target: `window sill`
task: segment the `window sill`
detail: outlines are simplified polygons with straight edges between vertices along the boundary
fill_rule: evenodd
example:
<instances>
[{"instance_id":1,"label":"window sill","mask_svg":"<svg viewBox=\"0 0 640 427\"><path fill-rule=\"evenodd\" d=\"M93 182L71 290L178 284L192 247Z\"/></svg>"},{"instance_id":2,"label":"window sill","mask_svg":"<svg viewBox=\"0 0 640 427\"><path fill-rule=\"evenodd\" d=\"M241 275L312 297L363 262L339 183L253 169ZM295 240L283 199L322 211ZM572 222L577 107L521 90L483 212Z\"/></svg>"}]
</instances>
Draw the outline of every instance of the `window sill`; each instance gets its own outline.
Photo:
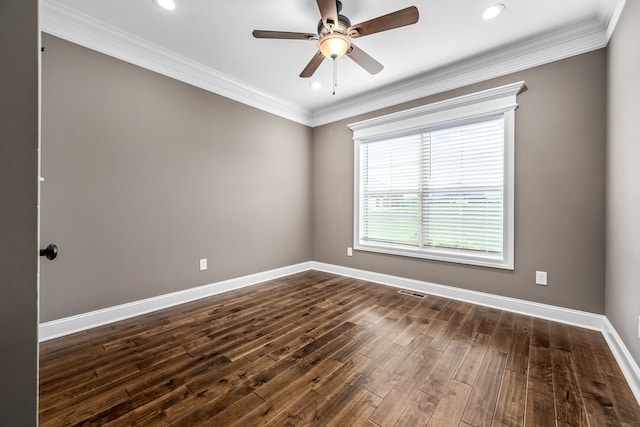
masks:
<instances>
[{"instance_id":1,"label":"window sill","mask_svg":"<svg viewBox=\"0 0 640 427\"><path fill-rule=\"evenodd\" d=\"M398 247L383 245L357 243L353 245L355 250L407 257L424 259L454 263L507 270L514 270L514 264L512 260L507 259L503 256L497 256L473 254L466 251L441 249L429 250L412 249L404 247Z\"/></svg>"}]
</instances>

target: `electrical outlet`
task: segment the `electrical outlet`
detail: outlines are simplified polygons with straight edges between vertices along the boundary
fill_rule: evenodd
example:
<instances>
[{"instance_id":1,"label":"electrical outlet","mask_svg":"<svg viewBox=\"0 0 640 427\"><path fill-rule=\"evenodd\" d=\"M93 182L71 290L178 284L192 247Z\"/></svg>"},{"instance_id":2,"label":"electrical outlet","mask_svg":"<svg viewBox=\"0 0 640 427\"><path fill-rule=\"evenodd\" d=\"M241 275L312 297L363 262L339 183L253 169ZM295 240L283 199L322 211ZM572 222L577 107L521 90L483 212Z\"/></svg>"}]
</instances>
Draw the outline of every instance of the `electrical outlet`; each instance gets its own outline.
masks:
<instances>
[{"instance_id":1,"label":"electrical outlet","mask_svg":"<svg viewBox=\"0 0 640 427\"><path fill-rule=\"evenodd\" d=\"M200 271L202 271L207 270L208 266L207 265L207 259L200 259L199 262L199 267Z\"/></svg>"},{"instance_id":2,"label":"electrical outlet","mask_svg":"<svg viewBox=\"0 0 640 427\"><path fill-rule=\"evenodd\" d=\"M639 315L638 332L638 336L640 339L640 317Z\"/></svg>"},{"instance_id":3,"label":"electrical outlet","mask_svg":"<svg viewBox=\"0 0 640 427\"><path fill-rule=\"evenodd\" d=\"M347 250L347 256L349 256L349 257L353 256L353 251L352 247L348 247Z\"/></svg>"},{"instance_id":4,"label":"electrical outlet","mask_svg":"<svg viewBox=\"0 0 640 427\"><path fill-rule=\"evenodd\" d=\"M547 285L547 272L541 271L536 271L536 285L548 286Z\"/></svg>"}]
</instances>

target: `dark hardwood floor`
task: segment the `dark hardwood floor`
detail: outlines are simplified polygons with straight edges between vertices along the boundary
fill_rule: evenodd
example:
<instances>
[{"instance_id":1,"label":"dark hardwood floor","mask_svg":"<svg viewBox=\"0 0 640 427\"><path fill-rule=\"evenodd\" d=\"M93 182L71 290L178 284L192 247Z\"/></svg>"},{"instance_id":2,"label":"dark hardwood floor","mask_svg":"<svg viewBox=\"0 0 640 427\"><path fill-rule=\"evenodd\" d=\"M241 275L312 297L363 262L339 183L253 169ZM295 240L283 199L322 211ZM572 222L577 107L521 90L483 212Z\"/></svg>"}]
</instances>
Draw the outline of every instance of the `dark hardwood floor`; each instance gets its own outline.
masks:
<instances>
[{"instance_id":1,"label":"dark hardwood floor","mask_svg":"<svg viewBox=\"0 0 640 427\"><path fill-rule=\"evenodd\" d=\"M422 298L401 294L394 288L315 271L310 271L145 315L43 343L40 358L40 426L94 425L99 426L251 426L255 425L382 426L640 426L640 409L601 333L434 296Z\"/></svg>"}]
</instances>

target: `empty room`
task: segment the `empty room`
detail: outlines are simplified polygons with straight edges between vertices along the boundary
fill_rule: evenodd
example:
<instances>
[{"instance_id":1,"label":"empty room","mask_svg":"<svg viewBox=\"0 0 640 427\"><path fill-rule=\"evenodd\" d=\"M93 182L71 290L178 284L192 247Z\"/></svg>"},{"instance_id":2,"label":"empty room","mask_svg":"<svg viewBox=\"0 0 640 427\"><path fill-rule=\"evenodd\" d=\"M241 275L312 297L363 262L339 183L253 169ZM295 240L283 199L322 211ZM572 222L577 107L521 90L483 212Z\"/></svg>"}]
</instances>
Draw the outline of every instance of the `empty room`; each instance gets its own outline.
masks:
<instances>
[{"instance_id":1,"label":"empty room","mask_svg":"<svg viewBox=\"0 0 640 427\"><path fill-rule=\"evenodd\" d=\"M513 1L411 1L334 0L213 2L178 0L25 0L0 3L0 51L3 57L0 125L1 255L0 426L462 426L640 426L640 187L638 113L640 94L640 1L630 0Z\"/></svg>"}]
</instances>

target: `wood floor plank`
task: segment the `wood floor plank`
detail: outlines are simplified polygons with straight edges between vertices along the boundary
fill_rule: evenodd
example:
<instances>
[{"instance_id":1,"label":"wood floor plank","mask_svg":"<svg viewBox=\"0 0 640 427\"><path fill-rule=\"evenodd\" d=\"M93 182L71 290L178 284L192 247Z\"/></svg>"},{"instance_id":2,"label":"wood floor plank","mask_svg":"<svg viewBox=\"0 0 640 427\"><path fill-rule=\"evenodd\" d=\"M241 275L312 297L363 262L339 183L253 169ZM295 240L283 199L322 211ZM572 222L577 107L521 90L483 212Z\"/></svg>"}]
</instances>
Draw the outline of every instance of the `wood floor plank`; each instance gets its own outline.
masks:
<instances>
[{"instance_id":1,"label":"wood floor plank","mask_svg":"<svg viewBox=\"0 0 640 427\"><path fill-rule=\"evenodd\" d=\"M313 415L311 424L320 425L324 426L334 424L339 416L341 411L345 406L345 402L353 402L362 393L366 391L366 387L371 379L358 373L351 381L344 385L340 385L338 390L329 398L323 400Z\"/></svg>"},{"instance_id":2,"label":"wood floor plank","mask_svg":"<svg viewBox=\"0 0 640 427\"><path fill-rule=\"evenodd\" d=\"M302 358L292 357L278 362L268 373L263 372L253 380L260 383L259 388L256 389L256 393L263 398L266 402L270 402L280 391L288 388L293 384L297 384L300 380L308 376L311 382L316 383L320 381L323 377L323 371L315 368L323 364L327 364L333 368L328 372L332 372L339 363L330 358L335 351L344 341L350 338L343 335L338 337L329 344ZM280 370L275 370L280 367L284 368Z\"/></svg>"},{"instance_id":3,"label":"wood floor plank","mask_svg":"<svg viewBox=\"0 0 640 427\"><path fill-rule=\"evenodd\" d=\"M257 407L252 411L246 414L241 414L234 425L242 426L249 425L266 425L292 405L301 405L305 403L297 401L301 399L306 399L305 393L321 389L328 381L331 385L328 389L335 388L338 379L349 380L358 373L362 365L370 359L363 356L358 356L343 363L330 359L318 364L318 368L312 371L310 376L297 380L267 396L265 403ZM258 389L257 393L265 396L264 390ZM308 387L301 387L304 381L308 383Z\"/></svg>"},{"instance_id":4,"label":"wood floor plank","mask_svg":"<svg viewBox=\"0 0 640 427\"><path fill-rule=\"evenodd\" d=\"M208 425L265 426L263 425L383 426L545 426L549 425L640 426L640 409L601 333L431 295L421 299L401 294L394 288L317 271L307 271L110 324L41 344L39 425L161 426Z\"/></svg>"},{"instance_id":5,"label":"wood floor plank","mask_svg":"<svg viewBox=\"0 0 640 427\"><path fill-rule=\"evenodd\" d=\"M506 368L519 374L526 376L528 371L529 353L531 333L531 319L529 318L527 322L519 322L515 323L515 330L508 351L506 364Z\"/></svg>"},{"instance_id":6,"label":"wood floor plank","mask_svg":"<svg viewBox=\"0 0 640 427\"><path fill-rule=\"evenodd\" d=\"M303 373L299 373L295 370L290 371L291 376L283 376L283 380L277 377L272 381L256 389L255 393L263 399L263 403L248 411L237 415L236 419L231 425L245 426L250 425L264 425L290 405L292 401L292 396L296 396L302 390L312 390L316 388L330 376L334 371L343 366L341 363L329 358L318 364L312 369L308 369ZM296 369L300 366L296 364Z\"/></svg>"},{"instance_id":7,"label":"wood floor plank","mask_svg":"<svg viewBox=\"0 0 640 427\"><path fill-rule=\"evenodd\" d=\"M636 426L640 426L640 412L638 409L638 403L630 392L629 385L623 380L616 376L611 376L606 379L606 383L611 391L611 399L618 418L623 425Z\"/></svg>"},{"instance_id":8,"label":"wood floor plank","mask_svg":"<svg viewBox=\"0 0 640 427\"><path fill-rule=\"evenodd\" d=\"M499 310L492 308L488 308L487 312L478 328L477 327L477 332L486 334L491 335L496 327L503 312Z\"/></svg>"},{"instance_id":9,"label":"wood floor plank","mask_svg":"<svg viewBox=\"0 0 640 427\"><path fill-rule=\"evenodd\" d=\"M172 421L167 425L171 426L180 426L191 425L196 426L211 423L216 416L238 401L244 401L243 399L248 396L261 401L259 397L254 394L251 386L245 383L243 383L236 387L230 388L224 393L217 394L213 399L204 398L206 399L195 403L181 417L174 413L171 416Z\"/></svg>"},{"instance_id":10,"label":"wood floor plank","mask_svg":"<svg viewBox=\"0 0 640 427\"><path fill-rule=\"evenodd\" d=\"M157 399L151 401L145 405L139 406L114 420L103 424L104 427L122 427L136 425L142 425L147 426L155 424L165 424L166 422L161 415L166 408L176 405L192 394L186 386L180 386L174 390L161 396Z\"/></svg>"},{"instance_id":11,"label":"wood floor plank","mask_svg":"<svg viewBox=\"0 0 640 427\"><path fill-rule=\"evenodd\" d=\"M367 296L363 297L345 305L339 305L339 308L334 308L327 310L321 315L307 317L304 322L296 323L294 327L280 337L272 341L257 348L244 356L251 359L266 354L275 359L281 359L299 347L296 343L305 345L316 337L335 327L336 322L338 322L349 319L349 323L353 323L351 317L357 314L368 303ZM361 344L358 339L357 344Z\"/></svg>"},{"instance_id":12,"label":"wood floor plank","mask_svg":"<svg viewBox=\"0 0 640 427\"><path fill-rule=\"evenodd\" d=\"M360 426L369 420L370 415L378 406L380 404L381 398L363 388L358 396L355 397L351 403L340 408L332 419L327 422L326 426L333 426L337 427L350 426Z\"/></svg>"},{"instance_id":13,"label":"wood floor plank","mask_svg":"<svg viewBox=\"0 0 640 427\"><path fill-rule=\"evenodd\" d=\"M561 350L567 352L571 352L570 340L569 335L569 326L556 322L549 322L549 343L551 348Z\"/></svg>"},{"instance_id":14,"label":"wood floor plank","mask_svg":"<svg viewBox=\"0 0 640 427\"><path fill-rule=\"evenodd\" d=\"M479 333L478 332L470 343L470 346L453 374L453 378L470 385L474 384L481 367L491 339L490 335Z\"/></svg>"},{"instance_id":15,"label":"wood floor plank","mask_svg":"<svg viewBox=\"0 0 640 427\"><path fill-rule=\"evenodd\" d=\"M590 426L621 426L622 424L619 418L611 396L611 392L607 384L580 375L578 377L588 419Z\"/></svg>"},{"instance_id":16,"label":"wood floor plank","mask_svg":"<svg viewBox=\"0 0 640 427\"><path fill-rule=\"evenodd\" d=\"M201 396L206 395L219 394L229 387L233 387L250 375L258 375L266 369L271 368L275 362L268 358L264 357L253 361L246 359L237 359L215 369L206 370L194 375L186 380L185 384L194 395Z\"/></svg>"},{"instance_id":17,"label":"wood floor plank","mask_svg":"<svg viewBox=\"0 0 640 427\"><path fill-rule=\"evenodd\" d=\"M457 337L470 341L475 337L477 330L484 320L489 310L485 307L479 306L472 306L470 312L465 321L461 326L457 333Z\"/></svg>"},{"instance_id":18,"label":"wood floor plank","mask_svg":"<svg viewBox=\"0 0 640 427\"><path fill-rule=\"evenodd\" d=\"M501 317L498 324L492 334L492 339L490 345L491 350L504 353L506 355L510 347L510 345L513 340L513 336L515 331L513 325L509 320L512 318L511 313L504 312Z\"/></svg>"},{"instance_id":19,"label":"wood floor plank","mask_svg":"<svg viewBox=\"0 0 640 427\"><path fill-rule=\"evenodd\" d=\"M124 385L129 397L126 401L118 403L117 405L104 405L101 410L84 422L90 425L102 425L121 417L130 412L153 401L160 399L163 396L172 392L185 384L191 374L195 373L205 363L209 366L219 366L220 361L226 362L225 358L213 358L213 360L207 362L200 360L193 359L174 365L167 369L158 369L147 373L138 377L129 379Z\"/></svg>"},{"instance_id":20,"label":"wood floor plank","mask_svg":"<svg viewBox=\"0 0 640 427\"><path fill-rule=\"evenodd\" d=\"M569 425L587 425L588 423L586 412L584 407L582 394L579 386L571 353L558 348L553 348L551 352L554 390L554 397L557 421L565 423ZM563 348L569 348L569 344L568 335L562 344Z\"/></svg>"},{"instance_id":21,"label":"wood floor plank","mask_svg":"<svg viewBox=\"0 0 640 427\"><path fill-rule=\"evenodd\" d=\"M404 330L398 333L392 342L405 347L414 339L415 335L420 334L424 332L428 324L428 319L424 319L417 317L408 315L404 317L408 322L408 324Z\"/></svg>"},{"instance_id":22,"label":"wood floor plank","mask_svg":"<svg viewBox=\"0 0 640 427\"><path fill-rule=\"evenodd\" d=\"M460 303L456 301L448 305L447 308L453 310L452 314L447 313L443 316L438 316L435 318L443 321L446 316L446 327L440 330L439 333L434 336L430 346L435 349L440 351L444 351L452 340L470 317L471 308L470 304Z\"/></svg>"},{"instance_id":23,"label":"wood floor plank","mask_svg":"<svg viewBox=\"0 0 640 427\"><path fill-rule=\"evenodd\" d=\"M412 360L412 352L401 346L390 341L384 350L385 358L383 359L373 357L363 373L372 379L372 383L368 386L368 390L381 397L384 398L389 392L402 378L412 366L407 362Z\"/></svg>"},{"instance_id":24,"label":"wood floor plank","mask_svg":"<svg viewBox=\"0 0 640 427\"><path fill-rule=\"evenodd\" d=\"M465 384L454 379L451 379L443 393L427 426L437 427L458 425L461 421L465 407L472 390L472 386Z\"/></svg>"},{"instance_id":25,"label":"wood floor plank","mask_svg":"<svg viewBox=\"0 0 640 427\"><path fill-rule=\"evenodd\" d=\"M323 330L322 327L327 325L334 321L338 322L345 321L360 310L362 306L369 303L369 299L365 296L355 299L345 304L336 306L323 310L319 310L313 314L307 313L296 320L293 325L289 324L288 327L284 327L266 334L262 331L263 335L259 338L255 339L235 348L228 352L228 357L235 358L242 356L253 358L266 354L272 353L274 348L280 348L284 345L290 344L293 338L302 338L311 337ZM279 352L280 356L285 352Z\"/></svg>"},{"instance_id":26,"label":"wood floor plank","mask_svg":"<svg viewBox=\"0 0 640 427\"><path fill-rule=\"evenodd\" d=\"M413 427L421 425L427 425L433 414L439 402L437 398L420 391L418 391L409 403L395 425L397 427Z\"/></svg>"},{"instance_id":27,"label":"wood floor plank","mask_svg":"<svg viewBox=\"0 0 640 427\"><path fill-rule=\"evenodd\" d=\"M500 388L504 372L504 366L506 362L506 354L492 349L486 353L476 382L473 387L463 415L462 421L474 426L490 426L492 422Z\"/></svg>"},{"instance_id":28,"label":"wood floor plank","mask_svg":"<svg viewBox=\"0 0 640 427\"><path fill-rule=\"evenodd\" d=\"M526 375L512 370L506 369L503 376L492 424L494 426L507 426L518 427L524 425L527 379Z\"/></svg>"},{"instance_id":29,"label":"wood floor plank","mask_svg":"<svg viewBox=\"0 0 640 427\"><path fill-rule=\"evenodd\" d=\"M355 382L358 388L364 387L370 379L358 373L361 367L368 359L364 356L360 356L345 363L341 366L325 381L313 388L304 392L291 397L289 405L266 425L272 426L295 425L310 425L317 416L318 409L326 402L330 401L334 396Z\"/></svg>"},{"instance_id":30,"label":"wood floor plank","mask_svg":"<svg viewBox=\"0 0 640 427\"><path fill-rule=\"evenodd\" d=\"M238 418L238 414L246 413L252 410L264 402L261 398L254 393L249 393L237 400L234 396L227 401L219 401L220 409L214 416L207 415L203 418L198 419L193 417L193 411L188 417L178 420L170 425L184 426L185 425L198 425L204 422L218 426L228 426ZM196 422L192 422L195 418Z\"/></svg>"},{"instance_id":31,"label":"wood floor plank","mask_svg":"<svg viewBox=\"0 0 640 427\"><path fill-rule=\"evenodd\" d=\"M50 427L70 426L82 423L98 414L106 407L112 407L120 404L125 403L129 400L129 396L123 388L113 388L100 393L99 399L85 399L75 402L71 405L63 401L57 405L39 413L39 426L46 427Z\"/></svg>"},{"instance_id":32,"label":"wood floor plank","mask_svg":"<svg viewBox=\"0 0 640 427\"><path fill-rule=\"evenodd\" d=\"M526 399L525 426L539 426L554 425L556 422L556 415L553 397L553 381L550 344L549 343L549 322L541 319L534 319L533 324L531 341L529 353L529 379L527 388Z\"/></svg>"},{"instance_id":33,"label":"wood floor plank","mask_svg":"<svg viewBox=\"0 0 640 427\"><path fill-rule=\"evenodd\" d=\"M434 367L438 359L435 357L425 359L420 354L411 361L405 361L407 368L403 376L386 395L369 419L380 425L394 425L414 398L420 387ZM439 356L439 352L433 348L433 353Z\"/></svg>"},{"instance_id":34,"label":"wood floor plank","mask_svg":"<svg viewBox=\"0 0 640 427\"><path fill-rule=\"evenodd\" d=\"M443 395L447 387L466 351L468 347L467 343L460 341L453 341L438 360L436 365L420 388L423 392L439 398Z\"/></svg>"}]
</instances>

